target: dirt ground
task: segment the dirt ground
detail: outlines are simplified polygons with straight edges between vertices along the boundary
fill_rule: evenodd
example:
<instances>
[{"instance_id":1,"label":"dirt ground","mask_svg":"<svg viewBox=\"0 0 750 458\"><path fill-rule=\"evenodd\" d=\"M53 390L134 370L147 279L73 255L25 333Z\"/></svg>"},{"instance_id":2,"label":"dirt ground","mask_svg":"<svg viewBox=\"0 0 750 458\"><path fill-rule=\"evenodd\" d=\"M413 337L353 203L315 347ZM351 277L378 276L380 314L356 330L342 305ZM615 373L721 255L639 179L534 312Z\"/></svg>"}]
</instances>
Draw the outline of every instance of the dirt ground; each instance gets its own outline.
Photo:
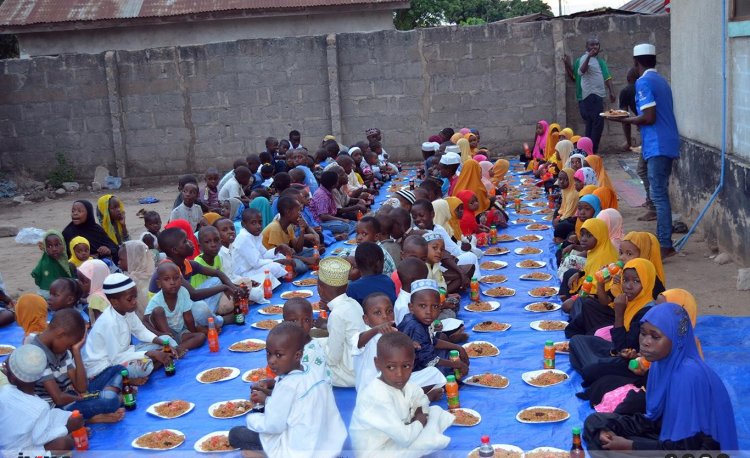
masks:
<instances>
[{"instance_id":1,"label":"dirt ground","mask_svg":"<svg viewBox=\"0 0 750 458\"><path fill-rule=\"evenodd\" d=\"M701 314L714 314L734 316L750 315L750 291L737 291L736 286L738 265L733 264L717 265L708 257L714 255L699 233L693 235L685 249L677 255L664 262L667 279L667 286L672 288L681 287L690 291L697 297ZM65 195L59 199L33 204L11 205L9 199L0 203L0 221L15 225L19 228L30 227L63 229L69 222L72 202L77 199L87 199L95 203L100 194L83 191ZM12 237L0 238L0 268L9 294L14 296L37 290L29 274L40 257L37 246L17 245ZM142 208L158 211L166 223L176 195L176 183L118 190L115 194L123 200L127 214L128 228L132 236L137 237L144 229L142 220L135 215ZM625 232L634 230L656 231L656 222L640 222L636 219L645 211L640 207L632 207L621 198L620 209L625 221ZM604 153L606 167L613 180L625 180L630 178L618 160L634 157L636 153ZM161 200L158 204L138 205L138 198L153 196Z\"/></svg>"}]
</instances>

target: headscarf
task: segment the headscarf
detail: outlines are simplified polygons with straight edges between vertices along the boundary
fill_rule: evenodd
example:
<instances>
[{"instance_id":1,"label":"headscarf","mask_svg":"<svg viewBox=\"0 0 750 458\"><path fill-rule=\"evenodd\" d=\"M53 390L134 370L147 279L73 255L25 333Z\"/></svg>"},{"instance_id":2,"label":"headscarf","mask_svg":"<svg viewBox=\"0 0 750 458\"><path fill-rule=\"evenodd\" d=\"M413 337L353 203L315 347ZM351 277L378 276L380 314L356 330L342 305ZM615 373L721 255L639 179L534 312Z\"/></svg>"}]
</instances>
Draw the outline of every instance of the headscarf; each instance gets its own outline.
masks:
<instances>
[{"instance_id":1,"label":"headscarf","mask_svg":"<svg viewBox=\"0 0 750 458\"><path fill-rule=\"evenodd\" d=\"M579 193L579 197L581 197L587 195L593 195L595 190L599 187L595 185L587 185L583 187Z\"/></svg>"},{"instance_id":2,"label":"headscarf","mask_svg":"<svg viewBox=\"0 0 750 458\"><path fill-rule=\"evenodd\" d=\"M585 158L586 163L588 163L589 167L593 169L596 175L599 185L614 189L613 185L609 177L603 164L603 161L601 157L596 155L590 155Z\"/></svg>"},{"instance_id":3,"label":"headscarf","mask_svg":"<svg viewBox=\"0 0 750 458\"><path fill-rule=\"evenodd\" d=\"M68 246L69 250L71 254L68 262L72 263L77 269L84 261L79 260L76 256L74 252L74 247L80 244L83 244L89 247L90 251L90 245L87 239L80 236L75 236L70 242ZM64 238L61 238L61 242L65 243L64 242ZM88 259L92 259L90 256Z\"/></svg>"},{"instance_id":4,"label":"headscarf","mask_svg":"<svg viewBox=\"0 0 750 458\"><path fill-rule=\"evenodd\" d=\"M697 317L698 311L697 302L694 296L686 290L682 289L670 289L660 293L665 298L667 302L675 303L683 307L687 313L694 330L697 323ZM703 360L702 346L698 337L696 335L695 340L696 346L701 357Z\"/></svg>"},{"instance_id":5,"label":"headscarf","mask_svg":"<svg viewBox=\"0 0 750 458\"><path fill-rule=\"evenodd\" d=\"M594 209L594 213L593 218L597 217L601 210L601 205L597 196L591 195L587 195L579 197L579 203L583 202L589 205Z\"/></svg>"},{"instance_id":6,"label":"headscarf","mask_svg":"<svg viewBox=\"0 0 750 458\"><path fill-rule=\"evenodd\" d=\"M438 199L432 202L434 212L433 223L444 228L449 237L454 237L452 225L450 224L451 220L451 211L448 203L446 199ZM460 234L456 234L457 238L460 238Z\"/></svg>"},{"instance_id":7,"label":"headscarf","mask_svg":"<svg viewBox=\"0 0 750 458\"><path fill-rule=\"evenodd\" d=\"M626 331L629 331L631 322L638 312L653 301L653 291L656 277L656 273L653 264L648 260L641 258L635 258L624 265L623 271L627 269L635 269L639 278L642 288L638 295L634 299L627 302L626 308L624 314L624 326Z\"/></svg>"},{"instance_id":8,"label":"headscarf","mask_svg":"<svg viewBox=\"0 0 750 458\"><path fill-rule=\"evenodd\" d=\"M604 266L617 261L618 257L618 252L612 244L610 240L607 226L604 221L596 218L590 218L582 224L581 229L585 229L590 232L597 242L594 248L588 252L584 269L584 276L579 280L583 280L587 276L592 276ZM594 284L592 295L596 292L596 282ZM578 282L582 285L582 281Z\"/></svg>"},{"instance_id":9,"label":"headscarf","mask_svg":"<svg viewBox=\"0 0 750 458\"><path fill-rule=\"evenodd\" d=\"M543 160L544 158L544 151L546 147L547 139L549 131L549 126L548 122L544 120L540 120L537 124L541 124L543 129L542 135L536 136L534 147L532 153L532 157L536 159Z\"/></svg>"},{"instance_id":10,"label":"headscarf","mask_svg":"<svg viewBox=\"0 0 750 458\"><path fill-rule=\"evenodd\" d=\"M464 163L469 160L472 160L472 156L471 148L469 142L466 138L462 138L457 141L456 145L459 147L461 159L461 162Z\"/></svg>"},{"instance_id":11,"label":"headscarf","mask_svg":"<svg viewBox=\"0 0 750 458\"><path fill-rule=\"evenodd\" d=\"M564 173L568 178L569 183L567 188L561 190L562 202L558 213L561 219L566 219L575 216L576 214L579 197L574 185L573 180L574 171L570 168L563 168L560 173Z\"/></svg>"},{"instance_id":12,"label":"headscarf","mask_svg":"<svg viewBox=\"0 0 750 458\"><path fill-rule=\"evenodd\" d=\"M443 137L440 135L433 135L428 138L428 142L440 144L444 142L445 141Z\"/></svg>"},{"instance_id":13,"label":"headscarf","mask_svg":"<svg viewBox=\"0 0 750 458\"><path fill-rule=\"evenodd\" d=\"M612 209L617 210L619 207L619 205L616 192L612 188L601 186L594 188L592 193L598 197L599 197L602 207L602 209Z\"/></svg>"},{"instance_id":14,"label":"headscarf","mask_svg":"<svg viewBox=\"0 0 750 458\"><path fill-rule=\"evenodd\" d=\"M569 140L574 136L574 132L571 128L567 127L563 129L562 129L560 133L565 139Z\"/></svg>"},{"instance_id":15,"label":"headscarf","mask_svg":"<svg viewBox=\"0 0 750 458\"><path fill-rule=\"evenodd\" d=\"M649 370L646 395L646 417L653 421L661 421L659 440L677 441L694 436L697 432L702 432L717 441L723 451L733 451L739 448L732 404L725 387L719 376L701 360L695 342L693 328L687 313L680 305L672 303L664 303L651 308L642 319L642 323L649 323L659 329L672 343L671 351L666 358L653 362Z\"/></svg>"},{"instance_id":16,"label":"headscarf","mask_svg":"<svg viewBox=\"0 0 750 458\"><path fill-rule=\"evenodd\" d=\"M461 132L457 132L450 138L450 142L454 144L457 144L458 140L462 138L464 138L464 134L460 133Z\"/></svg>"},{"instance_id":17,"label":"headscarf","mask_svg":"<svg viewBox=\"0 0 750 458\"><path fill-rule=\"evenodd\" d=\"M590 185L594 185L598 186L598 183L595 172L592 168L588 167L583 167L575 172L574 177L580 181L585 185L583 186Z\"/></svg>"},{"instance_id":18,"label":"headscarf","mask_svg":"<svg viewBox=\"0 0 750 458\"><path fill-rule=\"evenodd\" d=\"M124 232L122 223L118 221L117 222L112 220L110 215L109 208L110 200L116 196L109 194L105 194L97 200L97 216L102 227L110 239L118 246L123 243ZM118 199L120 210L124 215L125 211L122 201Z\"/></svg>"},{"instance_id":19,"label":"headscarf","mask_svg":"<svg viewBox=\"0 0 750 458\"><path fill-rule=\"evenodd\" d=\"M90 298L93 296L97 296L103 299L108 303L106 296L103 289L103 285L105 280L110 273L108 266L103 261L95 259L84 262L78 270L80 272L88 278L90 282L90 288L88 296L90 303ZM128 263L130 263L130 259L128 259Z\"/></svg>"},{"instance_id":20,"label":"headscarf","mask_svg":"<svg viewBox=\"0 0 750 458\"><path fill-rule=\"evenodd\" d=\"M500 159L495 162L493 170L493 177L490 179L494 186L498 186L500 182L504 180L507 173L510 167L510 162L504 159Z\"/></svg>"},{"instance_id":21,"label":"headscarf","mask_svg":"<svg viewBox=\"0 0 750 458\"><path fill-rule=\"evenodd\" d=\"M565 167L569 167L568 163L570 155L573 149L573 143L568 140L561 140L556 144L555 148L557 160L555 161L559 169L561 170Z\"/></svg>"},{"instance_id":22,"label":"headscarf","mask_svg":"<svg viewBox=\"0 0 750 458\"><path fill-rule=\"evenodd\" d=\"M477 135L473 133L470 132L465 135L465 137L469 142L471 141L471 137L473 137L476 139L477 139ZM470 149L471 153L472 156L476 155L479 147L474 147Z\"/></svg>"},{"instance_id":23,"label":"headscarf","mask_svg":"<svg viewBox=\"0 0 750 458\"><path fill-rule=\"evenodd\" d=\"M86 208L87 214L86 220L81 225L76 225L71 222L65 228L62 233L65 239L67 246L77 235L86 238L90 244L91 253L97 253L99 248L104 246L110 249L112 260L116 263L118 259L118 246L109 237L102 227L96 223L93 205L89 202L85 200L78 200L73 203L80 203Z\"/></svg>"},{"instance_id":24,"label":"headscarf","mask_svg":"<svg viewBox=\"0 0 750 458\"><path fill-rule=\"evenodd\" d=\"M577 150L578 149L582 150L585 152L589 155L593 155L594 154L593 147L593 141L588 137L581 137L576 143Z\"/></svg>"},{"instance_id":25,"label":"headscarf","mask_svg":"<svg viewBox=\"0 0 750 458\"><path fill-rule=\"evenodd\" d=\"M605 208L598 213L597 218L605 221L608 227L610 239L615 248L619 250L624 234L623 229L623 218L618 210L610 208Z\"/></svg>"},{"instance_id":26,"label":"headscarf","mask_svg":"<svg viewBox=\"0 0 750 458\"><path fill-rule=\"evenodd\" d=\"M554 154L556 145L559 140L560 128L559 124L551 123L548 130L549 133L547 137L546 144L544 150L544 160L548 162Z\"/></svg>"},{"instance_id":27,"label":"headscarf","mask_svg":"<svg viewBox=\"0 0 750 458\"><path fill-rule=\"evenodd\" d=\"M585 156L582 156L584 155L578 153L574 153L569 156L568 161L563 166L572 168L572 159L575 158L579 158L581 163L582 168L583 166L583 161L585 160Z\"/></svg>"},{"instance_id":28,"label":"headscarf","mask_svg":"<svg viewBox=\"0 0 750 458\"><path fill-rule=\"evenodd\" d=\"M478 162L480 162L487 161L487 157L485 155L481 154L477 154L471 159L473 159Z\"/></svg>"},{"instance_id":29,"label":"headscarf","mask_svg":"<svg viewBox=\"0 0 750 458\"><path fill-rule=\"evenodd\" d=\"M475 193L479 202L479 206L477 213L485 212L489 207L490 203L487 191L481 179L481 170L479 164L472 159L468 159L463 165L461 173L458 178L453 189L452 195L456 197L461 190L470 190Z\"/></svg>"},{"instance_id":30,"label":"headscarf","mask_svg":"<svg viewBox=\"0 0 750 458\"><path fill-rule=\"evenodd\" d=\"M456 210L458 206L464 203L457 197L451 197L453 196L445 198L445 200L448 204L450 212L451 218L449 224L453 232L453 237L457 240L461 240L462 232L460 224L460 220L456 214Z\"/></svg>"},{"instance_id":31,"label":"headscarf","mask_svg":"<svg viewBox=\"0 0 750 458\"><path fill-rule=\"evenodd\" d=\"M56 259L47 254L44 245L42 255L31 274L40 290L49 290L50 285L58 278L63 277L71 277L70 267L67 258L63 252L60 258ZM57 237L64 246L64 237L57 231L51 230L46 232L42 240L43 245L49 237Z\"/></svg>"},{"instance_id":32,"label":"headscarf","mask_svg":"<svg viewBox=\"0 0 750 458\"><path fill-rule=\"evenodd\" d=\"M200 254L200 248L198 240L197 240L189 222L183 219L176 219L171 221L166 225L165 224L165 229L174 228L178 228L183 230L186 234L188 239L193 245L193 251L192 255L188 256L187 259L192 260Z\"/></svg>"},{"instance_id":33,"label":"headscarf","mask_svg":"<svg viewBox=\"0 0 750 458\"><path fill-rule=\"evenodd\" d=\"M662 285L666 285L666 281L662 262L660 246L658 240L655 235L649 232L639 232L631 231L622 240L632 242L640 251L640 258L648 259L654 266L656 271L657 276L662 283Z\"/></svg>"},{"instance_id":34,"label":"headscarf","mask_svg":"<svg viewBox=\"0 0 750 458\"><path fill-rule=\"evenodd\" d=\"M464 127L465 128L461 128L459 131L461 135L465 135L471 132L472 131L468 128Z\"/></svg>"},{"instance_id":35,"label":"headscarf","mask_svg":"<svg viewBox=\"0 0 750 458\"><path fill-rule=\"evenodd\" d=\"M213 225L217 220L222 218L222 217L219 213L213 212L208 212L203 214L203 219L204 217L207 221L209 225Z\"/></svg>"},{"instance_id":36,"label":"headscarf","mask_svg":"<svg viewBox=\"0 0 750 458\"><path fill-rule=\"evenodd\" d=\"M269 201L264 197L260 196L253 199L250 203L248 207L255 209L259 211L262 217L262 228L267 227L273 220L274 215Z\"/></svg>"},{"instance_id":37,"label":"headscarf","mask_svg":"<svg viewBox=\"0 0 750 458\"><path fill-rule=\"evenodd\" d=\"M149 301L148 292L149 283L155 269L155 265L154 258L146 244L139 240L134 240L123 243L126 251L128 269L126 273L136 284L138 294L137 299L138 308L137 313L141 319Z\"/></svg>"},{"instance_id":38,"label":"headscarf","mask_svg":"<svg viewBox=\"0 0 750 458\"><path fill-rule=\"evenodd\" d=\"M482 175L481 179L489 195L495 195L495 187L492 182L490 172L493 168L493 164L486 160L479 163L481 169Z\"/></svg>"},{"instance_id":39,"label":"headscarf","mask_svg":"<svg viewBox=\"0 0 750 458\"><path fill-rule=\"evenodd\" d=\"M469 203L476 194L472 191L467 189L457 193L457 197L463 202L463 215L460 221L461 234L469 236L477 232L478 226L476 219L476 213L469 209Z\"/></svg>"},{"instance_id":40,"label":"headscarf","mask_svg":"<svg viewBox=\"0 0 750 458\"><path fill-rule=\"evenodd\" d=\"M230 205L229 214L228 218L234 222L240 219L241 215L239 213L240 208L244 205L240 199L233 197L228 199Z\"/></svg>"},{"instance_id":41,"label":"headscarf","mask_svg":"<svg viewBox=\"0 0 750 458\"><path fill-rule=\"evenodd\" d=\"M16 303L16 321L24 329L24 335L27 336L32 333L42 333L47 327L47 316L48 310L47 303L42 296L35 294L28 293L21 296Z\"/></svg>"}]
</instances>

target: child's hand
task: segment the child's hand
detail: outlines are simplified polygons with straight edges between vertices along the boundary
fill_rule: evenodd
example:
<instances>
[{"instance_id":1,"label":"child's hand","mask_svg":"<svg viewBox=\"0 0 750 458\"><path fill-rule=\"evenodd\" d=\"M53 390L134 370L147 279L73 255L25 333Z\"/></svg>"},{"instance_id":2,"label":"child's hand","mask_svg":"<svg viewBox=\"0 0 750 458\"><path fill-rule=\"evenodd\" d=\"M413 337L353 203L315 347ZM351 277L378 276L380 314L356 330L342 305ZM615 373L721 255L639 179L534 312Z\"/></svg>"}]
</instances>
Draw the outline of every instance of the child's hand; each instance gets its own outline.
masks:
<instances>
[{"instance_id":1,"label":"child's hand","mask_svg":"<svg viewBox=\"0 0 750 458\"><path fill-rule=\"evenodd\" d=\"M455 368L453 369L458 369L462 375L464 375L468 374L469 370L469 365L463 361L452 361L451 367Z\"/></svg>"},{"instance_id":2,"label":"child's hand","mask_svg":"<svg viewBox=\"0 0 750 458\"><path fill-rule=\"evenodd\" d=\"M84 331L84 334L81 340L75 343L71 348L73 354L80 354L82 348L85 344L87 336L87 331Z\"/></svg>"},{"instance_id":3,"label":"child's hand","mask_svg":"<svg viewBox=\"0 0 750 458\"><path fill-rule=\"evenodd\" d=\"M421 407L419 407L416 411L413 418L412 417L412 422L417 421L418 421L424 426L426 425L427 421L427 415L423 412Z\"/></svg>"},{"instance_id":4,"label":"child's hand","mask_svg":"<svg viewBox=\"0 0 750 458\"><path fill-rule=\"evenodd\" d=\"M180 345L174 347L175 358L179 359L181 358L189 351Z\"/></svg>"},{"instance_id":5,"label":"child's hand","mask_svg":"<svg viewBox=\"0 0 750 458\"><path fill-rule=\"evenodd\" d=\"M71 415L68 419L66 425L68 432L72 432L79 429L84 426L84 420L82 416L75 416Z\"/></svg>"},{"instance_id":6,"label":"child's hand","mask_svg":"<svg viewBox=\"0 0 750 458\"><path fill-rule=\"evenodd\" d=\"M624 314L625 309L627 304L627 297L625 293L620 293L614 300L614 306L615 314Z\"/></svg>"},{"instance_id":7,"label":"child's hand","mask_svg":"<svg viewBox=\"0 0 750 458\"><path fill-rule=\"evenodd\" d=\"M285 244L281 244L276 247L275 252L277 254L281 254L284 256L292 256L295 254L291 247ZM278 262L282 263L283 265L285 260L280 260L276 262Z\"/></svg>"},{"instance_id":8,"label":"child's hand","mask_svg":"<svg viewBox=\"0 0 750 458\"><path fill-rule=\"evenodd\" d=\"M413 341L413 346L415 350L417 350L421 349L421 345L417 342Z\"/></svg>"},{"instance_id":9,"label":"child's hand","mask_svg":"<svg viewBox=\"0 0 750 458\"><path fill-rule=\"evenodd\" d=\"M635 349L629 348L625 348L619 352L619 356L623 358L628 360L635 359L638 355L637 351Z\"/></svg>"},{"instance_id":10,"label":"child's hand","mask_svg":"<svg viewBox=\"0 0 750 458\"><path fill-rule=\"evenodd\" d=\"M153 359L165 366L166 366L174 360L171 354L164 353L163 351L153 351L148 355Z\"/></svg>"},{"instance_id":11,"label":"child's hand","mask_svg":"<svg viewBox=\"0 0 750 458\"><path fill-rule=\"evenodd\" d=\"M483 224L479 224L477 230L480 232L489 232L490 230L491 229L487 226Z\"/></svg>"},{"instance_id":12,"label":"child's hand","mask_svg":"<svg viewBox=\"0 0 750 458\"><path fill-rule=\"evenodd\" d=\"M265 404L265 403L267 396L265 393L259 390L254 387L251 391L250 399L253 403L258 404Z\"/></svg>"},{"instance_id":13,"label":"child's hand","mask_svg":"<svg viewBox=\"0 0 750 458\"><path fill-rule=\"evenodd\" d=\"M374 328L378 330L378 333L382 334L386 334L396 332L398 331L396 327L394 322L387 322L379 325Z\"/></svg>"},{"instance_id":14,"label":"child's hand","mask_svg":"<svg viewBox=\"0 0 750 458\"><path fill-rule=\"evenodd\" d=\"M111 255L111 252L109 248L105 246L100 246L97 250L97 254L101 257L106 257Z\"/></svg>"},{"instance_id":15,"label":"child's hand","mask_svg":"<svg viewBox=\"0 0 750 458\"><path fill-rule=\"evenodd\" d=\"M458 345L455 346L458 348L456 348L459 352L459 356L461 361L467 365L469 364L469 359L468 355L466 351L462 346Z\"/></svg>"},{"instance_id":16,"label":"child's hand","mask_svg":"<svg viewBox=\"0 0 750 458\"><path fill-rule=\"evenodd\" d=\"M572 290L574 286L577 282L580 276L580 273L576 273L571 276L568 281L568 286L569 290Z\"/></svg>"}]
</instances>

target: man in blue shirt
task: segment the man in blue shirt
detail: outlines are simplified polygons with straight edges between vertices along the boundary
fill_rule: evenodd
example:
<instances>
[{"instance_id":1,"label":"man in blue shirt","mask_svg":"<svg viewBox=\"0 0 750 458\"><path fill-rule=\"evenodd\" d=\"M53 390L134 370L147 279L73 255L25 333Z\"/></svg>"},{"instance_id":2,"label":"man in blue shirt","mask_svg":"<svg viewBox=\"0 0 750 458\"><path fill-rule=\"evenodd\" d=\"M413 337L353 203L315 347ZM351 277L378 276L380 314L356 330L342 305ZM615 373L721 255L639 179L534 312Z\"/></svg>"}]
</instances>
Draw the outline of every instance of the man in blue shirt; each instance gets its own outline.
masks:
<instances>
[{"instance_id":1,"label":"man in blue shirt","mask_svg":"<svg viewBox=\"0 0 750 458\"><path fill-rule=\"evenodd\" d=\"M661 246L662 258L670 257L676 253L672 245L672 221L668 190L669 179L672 169L672 162L679 157L679 135L674 115L672 93L668 82L655 70L656 60L656 50L652 44L639 44L634 47L634 65L640 76L636 83L636 100L637 116L617 119L609 119L640 126L642 139L642 155L647 164L649 185L652 200L656 208L657 224L657 237Z\"/></svg>"}]
</instances>

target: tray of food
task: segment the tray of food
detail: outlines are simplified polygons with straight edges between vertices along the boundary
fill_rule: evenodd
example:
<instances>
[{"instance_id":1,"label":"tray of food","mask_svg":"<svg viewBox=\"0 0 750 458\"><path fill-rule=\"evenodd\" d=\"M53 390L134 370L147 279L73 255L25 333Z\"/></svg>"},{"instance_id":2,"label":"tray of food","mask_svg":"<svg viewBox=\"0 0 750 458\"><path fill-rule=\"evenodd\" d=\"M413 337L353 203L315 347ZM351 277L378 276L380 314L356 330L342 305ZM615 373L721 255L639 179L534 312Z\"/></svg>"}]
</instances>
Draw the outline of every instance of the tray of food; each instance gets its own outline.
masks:
<instances>
[{"instance_id":1,"label":"tray of food","mask_svg":"<svg viewBox=\"0 0 750 458\"><path fill-rule=\"evenodd\" d=\"M491 357L499 355L500 351L495 345L489 342L485 341L476 341L464 344L463 343L463 347L466 351L469 357L470 358Z\"/></svg>"}]
</instances>

